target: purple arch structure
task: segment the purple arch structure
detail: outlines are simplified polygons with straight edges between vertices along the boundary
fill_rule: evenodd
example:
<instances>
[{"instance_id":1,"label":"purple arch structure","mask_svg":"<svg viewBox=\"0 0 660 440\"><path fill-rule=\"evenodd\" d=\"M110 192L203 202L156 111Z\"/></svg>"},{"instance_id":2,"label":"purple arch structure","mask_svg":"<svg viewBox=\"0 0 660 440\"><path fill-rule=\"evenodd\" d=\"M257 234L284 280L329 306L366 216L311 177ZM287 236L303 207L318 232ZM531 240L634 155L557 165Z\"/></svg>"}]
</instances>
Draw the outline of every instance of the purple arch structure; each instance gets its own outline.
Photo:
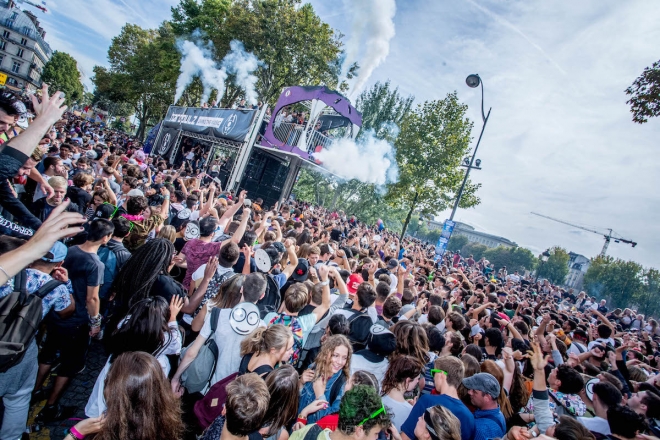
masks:
<instances>
[{"instance_id":1,"label":"purple arch structure","mask_svg":"<svg viewBox=\"0 0 660 440\"><path fill-rule=\"evenodd\" d=\"M289 145L284 142L277 139L274 134L273 129L275 118L279 113L282 108L300 102L305 101L320 100L340 114L348 119L354 126L361 127L362 123L362 115L350 103L347 98L339 93L324 86L309 87L301 86L286 87L282 92L278 100L260 144L261 146L268 147L295 154L306 160L311 160L309 153L300 149L296 146Z\"/></svg>"}]
</instances>

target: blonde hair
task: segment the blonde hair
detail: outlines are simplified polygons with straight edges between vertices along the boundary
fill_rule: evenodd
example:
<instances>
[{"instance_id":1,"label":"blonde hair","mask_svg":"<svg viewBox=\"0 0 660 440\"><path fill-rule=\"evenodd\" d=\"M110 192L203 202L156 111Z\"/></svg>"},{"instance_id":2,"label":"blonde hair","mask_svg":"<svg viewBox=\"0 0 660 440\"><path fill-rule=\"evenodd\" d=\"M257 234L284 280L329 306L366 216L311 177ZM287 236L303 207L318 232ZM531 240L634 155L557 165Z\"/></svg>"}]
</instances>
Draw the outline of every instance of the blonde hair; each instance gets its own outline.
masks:
<instances>
[{"instance_id":1,"label":"blonde hair","mask_svg":"<svg viewBox=\"0 0 660 440\"><path fill-rule=\"evenodd\" d=\"M290 339L294 336L289 328L281 324L276 324L269 327L260 327L256 329L241 342L241 348L240 355L244 356L248 354L257 354L267 353L272 349L280 350L287 347Z\"/></svg>"},{"instance_id":2,"label":"blonde hair","mask_svg":"<svg viewBox=\"0 0 660 440\"><path fill-rule=\"evenodd\" d=\"M163 238L173 243L175 242L176 238L176 230L174 226L170 225L166 225L161 228L157 235L157 238Z\"/></svg>"},{"instance_id":3,"label":"blonde hair","mask_svg":"<svg viewBox=\"0 0 660 440\"><path fill-rule=\"evenodd\" d=\"M316 360L315 379L319 377L323 377L327 380L332 374L331 365L332 361L332 357L336 348L342 346L346 347L348 351L346 362L342 370L347 380L350 376L350 366L352 353L353 351L350 342L346 336L342 335L332 335L322 345Z\"/></svg>"},{"instance_id":4,"label":"blonde hair","mask_svg":"<svg viewBox=\"0 0 660 440\"><path fill-rule=\"evenodd\" d=\"M59 176L54 176L48 179L48 183L51 187L56 188L62 188L67 189L68 185L68 181L63 177Z\"/></svg>"}]
</instances>

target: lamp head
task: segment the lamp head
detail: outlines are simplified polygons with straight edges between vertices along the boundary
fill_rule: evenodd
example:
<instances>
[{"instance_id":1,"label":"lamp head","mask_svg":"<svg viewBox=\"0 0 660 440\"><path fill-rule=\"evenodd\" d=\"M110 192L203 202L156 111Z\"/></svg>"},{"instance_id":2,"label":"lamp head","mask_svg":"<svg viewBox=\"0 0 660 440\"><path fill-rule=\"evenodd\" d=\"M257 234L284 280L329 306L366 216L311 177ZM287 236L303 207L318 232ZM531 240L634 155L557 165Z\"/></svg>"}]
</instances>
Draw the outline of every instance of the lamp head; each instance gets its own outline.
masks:
<instances>
[{"instance_id":1,"label":"lamp head","mask_svg":"<svg viewBox=\"0 0 660 440\"><path fill-rule=\"evenodd\" d=\"M475 163L476 167L480 167L481 161L480 159L476 159Z\"/></svg>"},{"instance_id":2,"label":"lamp head","mask_svg":"<svg viewBox=\"0 0 660 440\"><path fill-rule=\"evenodd\" d=\"M470 74L466 79L466 84L471 88L475 88L479 86L481 82L481 80L478 74Z\"/></svg>"}]
</instances>

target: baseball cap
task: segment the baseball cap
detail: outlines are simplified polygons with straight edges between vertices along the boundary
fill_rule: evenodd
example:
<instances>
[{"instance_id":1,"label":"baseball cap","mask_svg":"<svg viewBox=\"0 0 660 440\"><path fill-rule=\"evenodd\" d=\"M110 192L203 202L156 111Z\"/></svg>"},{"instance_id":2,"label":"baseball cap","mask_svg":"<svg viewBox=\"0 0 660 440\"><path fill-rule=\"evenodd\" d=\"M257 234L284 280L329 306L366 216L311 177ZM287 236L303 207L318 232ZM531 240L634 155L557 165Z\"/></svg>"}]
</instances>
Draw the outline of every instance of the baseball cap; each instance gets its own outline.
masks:
<instances>
[{"instance_id":1,"label":"baseball cap","mask_svg":"<svg viewBox=\"0 0 660 440\"><path fill-rule=\"evenodd\" d=\"M54 263L58 263L64 261L67 255L67 248L62 242L57 241L54 244L46 255L41 259L47 262Z\"/></svg>"},{"instance_id":2,"label":"baseball cap","mask_svg":"<svg viewBox=\"0 0 660 440\"><path fill-rule=\"evenodd\" d=\"M96 209L95 214L94 213L95 218L108 219L110 219L115 211L115 207L112 205L108 203L103 203Z\"/></svg>"},{"instance_id":3,"label":"baseball cap","mask_svg":"<svg viewBox=\"0 0 660 440\"><path fill-rule=\"evenodd\" d=\"M309 268L309 264L307 260L303 258L298 258L298 264L292 276L295 281L299 282L303 282L307 280L308 272Z\"/></svg>"},{"instance_id":4,"label":"baseball cap","mask_svg":"<svg viewBox=\"0 0 660 440\"><path fill-rule=\"evenodd\" d=\"M399 266L398 262L396 259L392 258L388 261L387 266L388 269L393 269Z\"/></svg>"},{"instance_id":5,"label":"baseball cap","mask_svg":"<svg viewBox=\"0 0 660 440\"><path fill-rule=\"evenodd\" d=\"M500 394L500 384L494 376L488 373L478 373L462 380L462 384L468 389L481 391L489 395L494 399L498 398Z\"/></svg>"},{"instance_id":6,"label":"baseball cap","mask_svg":"<svg viewBox=\"0 0 660 440\"><path fill-rule=\"evenodd\" d=\"M356 293L359 285L364 282L364 281L361 275L356 273L352 273L348 278L347 283L346 282L348 291L352 294Z\"/></svg>"},{"instance_id":7,"label":"baseball cap","mask_svg":"<svg viewBox=\"0 0 660 440\"><path fill-rule=\"evenodd\" d=\"M378 323L371 326L367 344L368 351L364 351L361 353L365 358L371 362L380 362L387 356L394 352L396 348L396 337L391 331Z\"/></svg>"},{"instance_id":8,"label":"baseball cap","mask_svg":"<svg viewBox=\"0 0 660 440\"><path fill-rule=\"evenodd\" d=\"M131 189L127 194L128 197L133 197L144 196L144 194L141 190L137 189Z\"/></svg>"},{"instance_id":9,"label":"baseball cap","mask_svg":"<svg viewBox=\"0 0 660 440\"><path fill-rule=\"evenodd\" d=\"M283 243L282 243L278 241L272 243L272 247L274 247L278 252L279 253L283 254L286 252L286 248L284 247Z\"/></svg>"}]
</instances>

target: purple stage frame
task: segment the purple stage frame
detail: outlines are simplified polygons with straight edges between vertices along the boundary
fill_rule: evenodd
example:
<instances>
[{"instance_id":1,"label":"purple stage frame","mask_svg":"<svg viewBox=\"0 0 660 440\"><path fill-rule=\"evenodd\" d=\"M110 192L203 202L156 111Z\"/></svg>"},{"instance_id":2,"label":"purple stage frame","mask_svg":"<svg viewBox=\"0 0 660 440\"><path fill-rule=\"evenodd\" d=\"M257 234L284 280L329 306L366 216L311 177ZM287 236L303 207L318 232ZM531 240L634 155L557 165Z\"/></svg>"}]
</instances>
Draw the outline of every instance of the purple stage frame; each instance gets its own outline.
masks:
<instances>
[{"instance_id":1,"label":"purple stage frame","mask_svg":"<svg viewBox=\"0 0 660 440\"><path fill-rule=\"evenodd\" d=\"M281 93L266 129L260 144L262 146L271 148L295 154L306 160L312 160L308 152L303 151L296 146L292 146L283 141L278 140L274 134L273 127L276 117L284 107L300 102L305 101L320 100L340 114L345 117L354 125L361 127L362 123L362 115L350 104L349 100L339 93L324 86L309 87L301 86L286 87Z\"/></svg>"}]
</instances>

